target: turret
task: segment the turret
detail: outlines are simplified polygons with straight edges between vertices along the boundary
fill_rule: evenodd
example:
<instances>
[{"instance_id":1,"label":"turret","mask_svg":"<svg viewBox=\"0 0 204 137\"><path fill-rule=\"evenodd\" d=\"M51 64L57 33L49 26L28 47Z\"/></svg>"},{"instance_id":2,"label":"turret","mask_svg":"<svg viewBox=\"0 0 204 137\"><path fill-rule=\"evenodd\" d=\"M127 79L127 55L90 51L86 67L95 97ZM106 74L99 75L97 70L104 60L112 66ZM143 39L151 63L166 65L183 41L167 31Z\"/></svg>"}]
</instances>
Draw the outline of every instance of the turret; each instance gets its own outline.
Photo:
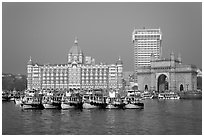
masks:
<instances>
[{"instance_id":1,"label":"turret","mask_svg":"<svg viewBox=\"0 0 204 137\"><path fill-rule=\"evenodd\" d=\"M173 51L172 52L170 55L170 58L173 62L175 59L175 57Z\"/></svg>"},{"instance_id":2,"label":"turret","mask_svg":"<svg viewBox=\"0 0 204 137\"><path fill-rule=\"evenodd\" d=\"M175 67L175 57L173 51L170 55L171 65L171 67Z\"/></svg>"},{"instance_id":3,"label":"turret","mask_svg":"<svg viewBox=\"0 0 204 137\"><path fill-rule=\"evenodd\" d=\"M179 52L178 56L178 60L180 65L182 63L181 54Z\"/></svg>"},{"instance_id":4,"label":"turret","mask_svg":"<svg viewBox=\"0 0 204 137\"><path fill-rule=\"evenodd\" d=\"M30 55L30 58L28 62L27 61L27 65L33 65L32 59Z\"/></svg>"},{"instance_id":5,"label":"turret","mask_svg":"<svg viewBox=\"0 0 204 137\"><path fill-rule=\"evenodd\" d=\"M69 50L68 59L68 63L72 63L74 61L78 63L79 63L83 64L84 60L82 59L84 58L83 53L79 46L78 45L78 39L76 38L75 37L74 46L71 46L73 47Z\"/></svg>"}]
</instances>

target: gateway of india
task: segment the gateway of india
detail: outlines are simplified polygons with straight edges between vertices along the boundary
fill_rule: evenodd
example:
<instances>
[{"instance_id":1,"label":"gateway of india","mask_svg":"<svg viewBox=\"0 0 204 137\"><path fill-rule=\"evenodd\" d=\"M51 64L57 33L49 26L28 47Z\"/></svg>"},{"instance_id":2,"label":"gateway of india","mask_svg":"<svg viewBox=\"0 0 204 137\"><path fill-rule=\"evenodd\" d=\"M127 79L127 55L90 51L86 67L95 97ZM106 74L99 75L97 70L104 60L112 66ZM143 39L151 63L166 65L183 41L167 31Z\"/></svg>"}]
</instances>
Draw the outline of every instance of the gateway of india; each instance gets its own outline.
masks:
<instances>
[{"instance_id":1,"label":"gateway of india","mask_svg":"<svg viewBox=\"0 0 204 137\"><path fill-rule=\"evenodd\" d=\"M142 91L146 90L155 91L161 92L166 90L171 91L180 91L197 90L197 69L195 65L186 65L182 64L181 56L179 54L177 58L176 58L173 52L170 55L170 59L166 59L161 57L162 55L162 49L161 44L162 38L162 34L160 29L148 29L142 28L144 29L134 29L133 33L132 34L132 39L134 46L134 59L135 63L134 68L135 68L134 72L135 76L135 83L137 83L138 89Z\"/></svg>"}]
</instances>

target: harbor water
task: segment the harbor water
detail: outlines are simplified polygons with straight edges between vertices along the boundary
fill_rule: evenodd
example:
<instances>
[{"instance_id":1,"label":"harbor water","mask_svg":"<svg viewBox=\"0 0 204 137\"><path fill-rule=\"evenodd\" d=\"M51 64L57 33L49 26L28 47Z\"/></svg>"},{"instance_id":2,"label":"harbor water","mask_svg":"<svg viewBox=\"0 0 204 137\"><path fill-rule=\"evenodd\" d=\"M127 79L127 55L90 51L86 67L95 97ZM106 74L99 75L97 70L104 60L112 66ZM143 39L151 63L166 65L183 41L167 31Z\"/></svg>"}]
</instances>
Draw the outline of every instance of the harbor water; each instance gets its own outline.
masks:
<instances>
[{"instance_id":1,"label":"harbor water","mask_svg":"<svg viewBox=\"0 0 204 137\"><path fill-rule=\"evenodd\" d=\"M64 110L54 109L32 110L22 110L21 106L17 106L12 102L2 102L2 134L5 135L202 135L202 100L159 100L155 99L153 100L145 100L144 102L145 106L144 109L99 109L74 109Z\"/></svg>"}]
</instances>

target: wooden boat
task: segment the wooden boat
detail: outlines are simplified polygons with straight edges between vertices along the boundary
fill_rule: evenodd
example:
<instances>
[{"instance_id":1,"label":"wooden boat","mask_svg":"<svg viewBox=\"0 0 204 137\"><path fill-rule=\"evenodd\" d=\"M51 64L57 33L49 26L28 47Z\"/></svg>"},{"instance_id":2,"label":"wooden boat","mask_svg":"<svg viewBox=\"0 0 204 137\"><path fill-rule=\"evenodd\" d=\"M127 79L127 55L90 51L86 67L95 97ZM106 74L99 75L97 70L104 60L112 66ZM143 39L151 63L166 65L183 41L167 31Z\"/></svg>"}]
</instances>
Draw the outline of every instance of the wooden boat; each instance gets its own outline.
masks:
<instances>
[{"instance_id":1,"label":"wooden boat","mask_svg":"<svg viewBox=\"0 0 204 137\"><path fill-rule=\"evenodd\" d=\"M144 107L144 103L140 102L141 100L140 96L139 98L138 95L134 94L132 94L127 96L126 96L124 101L125 105L124 108L127 109L143 109Z\"/></svg>"},{"instance_id":2,"label":"wooden boat","mask_svg":"<svg viewBox=\"0 0 204 137\"><path fill-rule=\"evenodd\" d=\"M20 98L15 98L14 103L17 105L21 105L22 103L22 99Z\"/></svg>"},{"instance_id":3,"label":"wooden boat","mask_svg":"<svg viewBox=\"0 0 204 137\"><path fill-rule=\"evenodd\" d=\"M62 109L77 108L82 108L83 103L82 102L82 98L80 94L78 93L71 93L70 95L66 95L62 97L61 107Z\"/></svg>"},{"instance_id":4,"label":"wooden boat","mask_svg":"<svg viewBox=\"0 0 204 137\"><path fill-rule=\"evenodd\" d=\"M51 93L51 94L43 96L42 105L43 105L45 109L60 109L61 107L61 97L55 96Z\"/></svg>"},{"instance_id":5,"label":"wooden boat","mask_svg":"<svg viewBox=\"0 0 204 137\"><path fill-rule=\"evenodd\" d=\"M21 105L23 109L43 109L43 107L39 99L40 98L38 98L34 96L25 96L22 101Z\"/></svg>"},{"instance_id":6,"label":"wooden boat","mask_svg":"<svg viewBox=\"0 0 204 137\"><path fill-rule=\"evenodd\" d=\"M106 107L106 103L104 101L103 94L100 92L90 92L92 93L88 93L84 94L82 100L83 104L83 108L87 109L96 108L104 108Z\"/></svg>"},{"instance_id":7,"label":"wooden boat","mask_svg":"<svg viewBox=\"0 0 204 137\"><path fill-rule=\"evenodd\" d=\"M142 92L142 97L145 99L152 99L153 98L153 94L147 91L146 90L143 94Z\"/></svg>"},{"instance_id":8,"label":"wooden boat","mask_svg":"<svg viewBox=\"0 0 204 137\"><path fill-rule=\"evenodd\" d=\"M180 99L180 96L177 94L173 92L167 92L163 93L159 93L158 95L158 99Z\"/></svg>"},{"instance_id":9,"label":"wooden boat","mask_svg":"<svg viewBox=\"0 0 204 137\"><path fill-rule=\"evenodd\" d=\"M122 100L119 94L116 94L116 91L111 90L110 89L109 94L106 100L107 105L106 108L109 109L124 108L125 105Z\"/></svg>"},{"instance_id":10,"label":"wooden boat","mask_svg":"<svg viewBox=\"0 0 204 137\"><path fill-rule=\"evenodd\" d=\"M3 91L2 94L2 101L10 101L9 95L8 92Z\"/></svg>"}]
</instances>

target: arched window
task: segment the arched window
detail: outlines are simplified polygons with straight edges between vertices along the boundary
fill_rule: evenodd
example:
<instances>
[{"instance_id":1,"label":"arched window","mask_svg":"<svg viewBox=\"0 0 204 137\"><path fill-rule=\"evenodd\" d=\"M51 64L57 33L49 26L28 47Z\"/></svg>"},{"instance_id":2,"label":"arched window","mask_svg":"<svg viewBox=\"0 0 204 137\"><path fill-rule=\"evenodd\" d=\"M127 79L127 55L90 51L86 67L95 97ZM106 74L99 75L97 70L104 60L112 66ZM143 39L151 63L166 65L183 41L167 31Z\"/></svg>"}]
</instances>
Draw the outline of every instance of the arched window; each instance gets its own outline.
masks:
<instances>
[{"instance_id":1,"label":"arched window","mask_svg":"<svg viewBox=\"0 0 204 137\"><path fill-rule=\"evenodd\" d=\"M180 87L180 91L183 91L184 89L183 84L181 84Z\"/></svg>"},{"instance_id":2,"label":"arched window","mask_svg":"<svg viewBox=\"0 0 204 137\"><path fill-rule=\"evenodd\" d=\"M148 85L145 85L145 90L148 90Z\"/></svg>"}]
</instances>

